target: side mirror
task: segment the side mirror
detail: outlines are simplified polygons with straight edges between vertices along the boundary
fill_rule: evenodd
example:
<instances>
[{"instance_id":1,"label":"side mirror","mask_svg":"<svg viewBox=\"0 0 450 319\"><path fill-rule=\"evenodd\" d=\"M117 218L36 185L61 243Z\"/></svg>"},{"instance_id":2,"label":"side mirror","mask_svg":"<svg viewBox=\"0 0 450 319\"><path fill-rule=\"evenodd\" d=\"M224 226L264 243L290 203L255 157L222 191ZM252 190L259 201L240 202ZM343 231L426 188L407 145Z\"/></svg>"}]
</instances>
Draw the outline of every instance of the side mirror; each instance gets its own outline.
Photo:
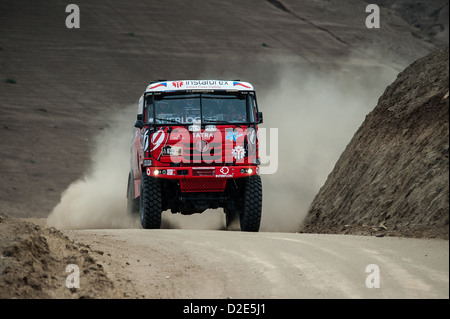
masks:
<instances>
[{"instance_id":1,"label":"side mirror","mask_svg":"<svg viewBox=\"0 0 450 319\"><path fill-rule=\"evenodd\" d=\"M142 129L144 126L144 124L142 120L136 120L134 126L136 128Z\"/></svg>"},{"instance_id":2,"label":"side mirror","mask_svg":"<svg viewBox=\"0 0 450 319\"><path fill-rule=\"evenodd\" d=\"M259 124L263 123L263 114L262 112L258 112L257 115L257 123Z\"/></svg>"},{"instance_id":3,"label":"side mirror","mask_svg":"<svg viewBox=\"0 0 450 319\"><path fill-rule=\"evenodd\" d=\"M142 129L144 125L143 120L143 114L137 114L137 118L135 122L134 127L137 128Z\"/></svg>"}]
</instances>

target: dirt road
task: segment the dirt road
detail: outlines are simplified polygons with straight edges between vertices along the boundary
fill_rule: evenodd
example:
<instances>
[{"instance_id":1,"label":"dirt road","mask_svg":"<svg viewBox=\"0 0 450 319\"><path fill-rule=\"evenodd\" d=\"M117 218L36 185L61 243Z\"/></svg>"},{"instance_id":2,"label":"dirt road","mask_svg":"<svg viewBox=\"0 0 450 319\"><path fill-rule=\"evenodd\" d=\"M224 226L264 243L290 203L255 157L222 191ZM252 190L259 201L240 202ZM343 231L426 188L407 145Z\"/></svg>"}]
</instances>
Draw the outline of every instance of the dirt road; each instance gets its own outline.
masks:
<instances>
[{"instance_id":1,"label":"dirt road","mask_svg":"<svg viewBox=\"0 0 450 319\"><path fill-rule=\"evenodd\" d=\"M444 240L414 239L383 237L353 236L263 232L257 233L248 233L233 231L165 229L157 230L126 229L105 229L101 230L69 230L63 231L70 239L89 245L97 260L117 287L128 292L131 298L331 298L449 298L449 242ZM84 280L80 277L81 286Z\"/></svg>"}]
</instances>

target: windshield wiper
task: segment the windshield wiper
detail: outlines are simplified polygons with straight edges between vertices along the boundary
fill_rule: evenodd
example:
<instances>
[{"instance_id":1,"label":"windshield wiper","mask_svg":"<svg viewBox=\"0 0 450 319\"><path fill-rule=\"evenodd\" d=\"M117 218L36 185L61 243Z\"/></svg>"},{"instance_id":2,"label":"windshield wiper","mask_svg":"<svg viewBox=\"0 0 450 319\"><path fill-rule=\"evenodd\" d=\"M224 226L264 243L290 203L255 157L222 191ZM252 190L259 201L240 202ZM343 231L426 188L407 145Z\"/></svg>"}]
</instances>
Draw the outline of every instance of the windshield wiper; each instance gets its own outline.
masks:
<instances>
[{"instance_id":1,"label":"windshield wiper","mask_svg":"<svg viewBox=\"0 0 450 319\"><path fill-rule=\"evenodd\" d=\"M245 123L237 122L239 123L233 122L232 122L224 120L215 120L203 119L203 122L205 122L217 124L224 124L222 123L228 124L235 125L239 127L241 127L242 124L246 124Z\"/></svg>"}]
</instances>

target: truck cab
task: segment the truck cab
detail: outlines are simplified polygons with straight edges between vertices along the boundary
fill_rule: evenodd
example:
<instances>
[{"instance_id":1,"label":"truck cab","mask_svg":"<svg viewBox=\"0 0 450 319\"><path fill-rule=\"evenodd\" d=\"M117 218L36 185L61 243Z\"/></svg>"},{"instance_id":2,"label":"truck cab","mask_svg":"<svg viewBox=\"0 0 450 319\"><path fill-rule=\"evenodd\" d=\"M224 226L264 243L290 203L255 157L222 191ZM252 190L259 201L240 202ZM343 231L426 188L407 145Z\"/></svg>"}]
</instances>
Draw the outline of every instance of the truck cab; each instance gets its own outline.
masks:
<instances>
[{"instance_id":1,"label":"truck cab","mask_svg":"<svg viewBox=\"0 0 450 319\"><path fill-rule=\"evenodd\" d=\"M137 115L133 130L127 195L128 211L132 214L139 214L142 227L146 229L160 228L162 212L166 210L187 215L203 212L207 209L223 208L227 227L234 219L239 218L241 231L259 231L262 209L262 186L259 170L260 160L258 150L258 125L262 123L262 113L259 112L255 91L250 83L237 80L182 80L170 81L163 80L150 83L139 100Z\"/></svg>"}]
</instances>

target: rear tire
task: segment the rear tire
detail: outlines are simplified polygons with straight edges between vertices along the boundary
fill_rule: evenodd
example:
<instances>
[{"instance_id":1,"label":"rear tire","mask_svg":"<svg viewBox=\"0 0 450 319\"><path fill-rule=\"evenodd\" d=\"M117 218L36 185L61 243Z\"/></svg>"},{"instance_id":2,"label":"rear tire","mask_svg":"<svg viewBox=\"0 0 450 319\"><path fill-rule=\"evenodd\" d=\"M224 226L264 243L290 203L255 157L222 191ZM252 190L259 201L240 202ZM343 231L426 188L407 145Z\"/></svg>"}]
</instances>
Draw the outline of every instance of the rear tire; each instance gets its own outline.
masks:
<instances>
[{"instance_id":1,"label":"rear tire","mask_svg":"<svg viewBox=\"0 0 450 319\"><path fill-rule=\"evenodd\" d=\"M254 232L258 232L260 227L261 218L262 210L262 186L261 179L259 175L253 175L248 178L245 183L244 190L244 195L242 209L240 213L240 221L241 231Z\"/></svg>"},{"instance_id":2,"label":"rear tire","mask_svg":"<svg viewBox=\"0 0 450 319\"><path fill-rule=\"evenodd\" d=\"M161 197L161 184L159 180L153 177L149 177L144 173L142 177L141 187L140 206L140 214L141 224L144 229L159 229L161 226L162 202Z\"/></svg>"}]
</instances>

